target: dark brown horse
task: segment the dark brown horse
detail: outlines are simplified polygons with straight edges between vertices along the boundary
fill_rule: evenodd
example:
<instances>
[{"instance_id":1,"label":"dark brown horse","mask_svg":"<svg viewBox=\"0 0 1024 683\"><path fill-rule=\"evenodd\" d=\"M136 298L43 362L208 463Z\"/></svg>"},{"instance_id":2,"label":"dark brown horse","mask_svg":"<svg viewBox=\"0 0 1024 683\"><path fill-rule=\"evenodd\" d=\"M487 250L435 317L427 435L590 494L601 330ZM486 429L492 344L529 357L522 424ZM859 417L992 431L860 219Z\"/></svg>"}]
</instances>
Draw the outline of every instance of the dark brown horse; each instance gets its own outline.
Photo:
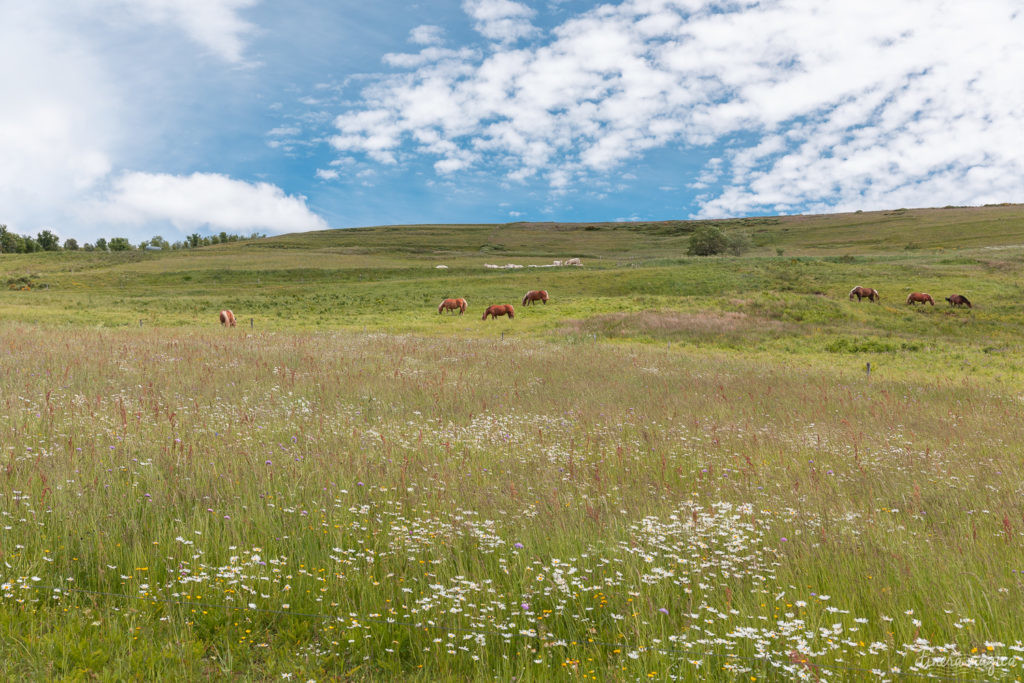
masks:
<instances>
[{"instance_id":1,"label":"dark brown horse","mask_svg":"<svg viewBox=\"0 0 1024 683\"><path fill-rule=\"evenodd\" d=\"M951 306L967 306L968 308L972 308L972 304L965 296L957 294L953 294L945 299Z\"/></svg>"},{"instance_id":2,"label":"dark brown horse","mask_svg":"<svg viewBox=\"0 0 1024 683\"><path fill-rule=\"evenodd\" d=\"M446 310L454 312L455 310L459 310L459 315L461 315L467 310L467 303L465 299L461 298L454 299L452 298L447 298L441 302L438 308L438 312L439 314Z\"/></svg>"},{"instance_id":3,"label":"dark brown horse","mask_svg":"<svg viewBox=\"0 0 1024 683\"><path fill-rule=\"evenodd\" d=\"M236 319L232 311L226 309L221 311L219 315L220 322L223 326L236 327Z\"/></svg>"},{"instance_id":4,"label":"dark brown horse","mask_svg":"<svg viewBox=\"0 0 1024 683\"><path fill-rule=\"evenodd\" d=\"M849 299L852 300L856 297L859 303L863 298L867 298L869 301L878 302L880 298L878 291L872 288L860 286L856 286L849 292Z\"/></svg>"},{"instance_id":5,"label":"dark brown horse","mask_svg":"<svg viewBox=\"0 0 1024 683\"><path fill-rule=\"evenodd\" d=\"M507 315L510 319L514 318L514 307L508 303L503 305L493 305L488 307L484 312L482 320L487 320L488 315L492 316L492 320L496 320L497 316Z\"/></svg>"},{"instance_id":6,"label":"dark brown horse","mask_svg":"<svg viewBox=\"0 0 1024 683\"><path fill-rule=\"evenodd\" d=\"M929 303L934 307L934 300L928 293L914 292L907 297L906 303L910 305L917 303L926 304L924 303Z\"/></svg>"},{"instance_id":7,"label":"dark brown horse","mask_svg":"<svg viewBox=\"0 0 1024 683\"><path fill-rule=\"evenodd\" d=\"M546 305L546 302L550 299L546 290L531 290L525 294L522 300L523 305L529 305L537 301L540 301Z\"/></svg>"}]
</instances>

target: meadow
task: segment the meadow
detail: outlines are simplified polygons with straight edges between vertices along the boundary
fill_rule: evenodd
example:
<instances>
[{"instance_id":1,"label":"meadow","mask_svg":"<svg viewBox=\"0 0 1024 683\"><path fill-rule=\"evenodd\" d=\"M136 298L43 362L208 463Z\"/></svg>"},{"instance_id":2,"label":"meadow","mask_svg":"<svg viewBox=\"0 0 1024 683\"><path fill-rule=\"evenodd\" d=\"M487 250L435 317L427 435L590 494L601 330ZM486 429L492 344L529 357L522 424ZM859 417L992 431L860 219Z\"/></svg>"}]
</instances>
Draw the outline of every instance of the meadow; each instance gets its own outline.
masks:
<instances>
[{"instance_id":1,"label":"meadow","mask_svg":"<svg viewBox=\"0 0 1024 683\"><path fill-rule=\"evenodd\" d=\"M292 235L176 253L0 255L0 426L0 676L9 679L577 680L1024 679L1024 369L1021 363L1024 208L1011 206L740 220L722 226L750 233L755 248L741 257L686 257L689 223L395 227ZM482 263L539 264L576 255L584 267L490 271ZM488 303L516 303L516 320L480 321ZM845 295L855 283L879 288L881 304L849 302ZM464 317L435 313L445 296L465 296L471 306ZM519 307L523 291L543 287L552 294L547 306ZM909 291L931 291L936 307L910 308L902 302ZM236 311L240 327L223 330L215 316L225 306ZM950 309L941 298L966 293L975 309Z\"/></svg>"}]
</instances>

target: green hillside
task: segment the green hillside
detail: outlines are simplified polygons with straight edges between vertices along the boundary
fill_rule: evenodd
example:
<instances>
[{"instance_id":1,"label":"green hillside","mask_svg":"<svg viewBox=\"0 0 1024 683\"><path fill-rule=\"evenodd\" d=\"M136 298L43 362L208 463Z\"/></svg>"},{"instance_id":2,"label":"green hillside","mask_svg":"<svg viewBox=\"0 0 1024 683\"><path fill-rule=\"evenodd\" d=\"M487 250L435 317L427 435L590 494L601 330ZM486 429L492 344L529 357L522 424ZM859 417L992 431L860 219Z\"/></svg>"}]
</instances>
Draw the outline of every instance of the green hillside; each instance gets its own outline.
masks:
<instances>
[{"instance_id":1,"label":"green hillside","mask_svg":"<svg viewBox=\"0 0 1024 683\"><path fill-rule=\"evenodd\" d=\"M1003 205L987 207L907 210L832 215L753 218L712 222L727 232L748 234L753 247L741 257L687 257L689 234L703 222L673 221L646 223L518 223L499 225L410 225L309 232L183 251L10 255L0 256L0 277L9 284L0 294L0 318L56 325L215 327L218 310L232 308L245 328L267 330L351 329L485 337L503 333L565 340L609 338L687 344L770 353L885 353L937 349L999 350L1016 347L1024 334L1024 293L1019 272L1024 258L1024 206ZM551 303L519 310L516 320L482 324L478 318L491 303L516 303L528 289L548 289ZM847 292L860 283L882 291L881 305L849 303ZM436 314L437 303L445 297L464 297L471 304L465 317ZM903 303L910 291L929 291L940 305L920 311ZM942 299L953 293L964 294L977 305L973 310L951 310ZM532 268L572 257L582 258L583 267ZM525 267L509 270L484 268L512 263Z\"/></svg>"},{"instance_id":2,"label":"green hillside","mask_svg":"<svg viewBox=\"0 0 1024 683\"><path fill-rule=\"evenodd\" d=\"M887 680L911 675L957 680L1020 680L1024 669L1024 405L1020 388L1024 373L1024 207L1002 206L727 221L726 231L749 233L753 247L743 256L687 257L691 223L402 226L311 232L185 251L0 255L0 384L5 488L0 492L0 645L18 655L0 659L2 680L139 680L684 681ZM469 299L467 316L438 315L438 302L449 295ZM515 320L480 321L490 303L515 303ZM857 283L881 290L879 304L847 299ZM548 305L520 306L525 290L548 289ZM222 307L235 310L240 327L223 329L216 318ZM907 306L911 291L931 292L936 306ZM942 299L954 292L967 295L975 307L953 309ZM582 258L582 267L528 268L571 257Z\"/></svg>"}]
</instances>

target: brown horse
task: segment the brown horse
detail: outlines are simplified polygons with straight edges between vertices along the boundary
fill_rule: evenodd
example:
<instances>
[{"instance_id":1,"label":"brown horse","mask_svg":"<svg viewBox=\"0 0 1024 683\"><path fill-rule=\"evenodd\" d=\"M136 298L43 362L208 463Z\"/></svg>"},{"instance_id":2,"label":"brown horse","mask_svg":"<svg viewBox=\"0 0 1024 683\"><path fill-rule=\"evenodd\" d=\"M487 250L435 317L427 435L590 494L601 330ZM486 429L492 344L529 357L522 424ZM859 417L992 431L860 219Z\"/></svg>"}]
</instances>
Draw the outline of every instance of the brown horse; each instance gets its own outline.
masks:
<instances>
[{"instance_id":1,"label":"brown horse","mask_svg":"<svg viewBox=\"0 0 1024 683\"><path fill-rule=\"evenodd\" d=\"M232 311L226 309L221 311L219 315L220 322L223 326L236 327L236 319Z\"/></svg>"},{"instance_id":2,"label":"brown horse","mask_svg":"<svg viewBox=\"0 0 1024 683\"><path fill-rule=\"evenodd\" d=\"M438 308L438 312L439 314L446 310L454 312L455 310L459 310L459 315L461 315L467 310L467 301L462 298L452 299L454 298L447 298L441 302Z\"/></svg>"},{"instance_id":3,"label":"brown horse","mask_svg":"<svg viewBox=\"0 0 1024 683\"><path fill-rule=\"evenodd\" d=\"M508 303L503 305L493 305L488 307L484 312L482 320L487 320L488 315L492 316L492 320L496 320L497 316L507 315L510 319L514 318L514 307Z\"/></svg>"},{"instance_id":4,"label":"brown horse","mask_svg":"<svg viewBox=\"0 0 1024 683\"><path fill-rule=\"evenodd\" d=\"M920 303L922 304L929 303L934 307L934 301L930 295L926 293L916 292L909 294L906 303L912 305L915 303Z\"/></svg>"},{"instance_id":5,"label":"brown horse","mask_svg":"<svg viewBox=\"0 0 1024 683\"><path fill-rule=\"evenodd\" d=\"M528 305L537 301L540 301L546 305L546 302L550 299L546 290L531 290L525 294L522 300L522 305Z\"/></svg>"},{"instance_id":6,"label":"brown horse","mask_svg":"<svg viewBox=\"0 0 1024 683\"><path fill-rule=\"evenodd\" d=\"M856 286L849 292L849 299L853 300L856 295L858 302L865 298L866 298L870 301L877 302L881 299L878 291L872 288L860 286Z\"/></svg>"},{"instance_id":7,"label":"brown horse","mask_svg":"<svg viewBox=\"0 0 1024 683\"><path fill-rule=\"evenodd\" d=\"M957 294L953 294L945 299L951 306L967 306L968 308L972 308L972 304L965 296Z\"/></svg>"}]
</instances>

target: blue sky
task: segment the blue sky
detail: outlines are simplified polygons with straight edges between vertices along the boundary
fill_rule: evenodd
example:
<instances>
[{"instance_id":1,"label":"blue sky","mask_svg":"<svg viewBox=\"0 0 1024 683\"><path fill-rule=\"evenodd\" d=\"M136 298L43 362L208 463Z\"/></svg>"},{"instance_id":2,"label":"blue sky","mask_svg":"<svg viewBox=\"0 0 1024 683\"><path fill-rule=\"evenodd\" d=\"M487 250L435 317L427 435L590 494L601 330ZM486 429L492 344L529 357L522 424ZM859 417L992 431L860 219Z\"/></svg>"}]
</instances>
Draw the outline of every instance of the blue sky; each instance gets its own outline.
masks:
<instances>
[{"instance_id":1,"label":"blue sky","mask_svg":"<svg viewBox=\"0 0 1024 683\"><path fill-rule=\"evenodd\" d=\"M159 233L172 241L191 232L279 232L393 223L621 220L735 216L1024 201L1024 91L1019 84L1024 55L1024 15L1014 0L860 0L856 3L822 3L816 0L636 0L603 4L573 1L460 0L427 3L235 0L97 0L25 2L0 0L0 93L0 222L26 234L45 228L83 240L123 234L137 241Z\"/></svg>"}]
</instances>

